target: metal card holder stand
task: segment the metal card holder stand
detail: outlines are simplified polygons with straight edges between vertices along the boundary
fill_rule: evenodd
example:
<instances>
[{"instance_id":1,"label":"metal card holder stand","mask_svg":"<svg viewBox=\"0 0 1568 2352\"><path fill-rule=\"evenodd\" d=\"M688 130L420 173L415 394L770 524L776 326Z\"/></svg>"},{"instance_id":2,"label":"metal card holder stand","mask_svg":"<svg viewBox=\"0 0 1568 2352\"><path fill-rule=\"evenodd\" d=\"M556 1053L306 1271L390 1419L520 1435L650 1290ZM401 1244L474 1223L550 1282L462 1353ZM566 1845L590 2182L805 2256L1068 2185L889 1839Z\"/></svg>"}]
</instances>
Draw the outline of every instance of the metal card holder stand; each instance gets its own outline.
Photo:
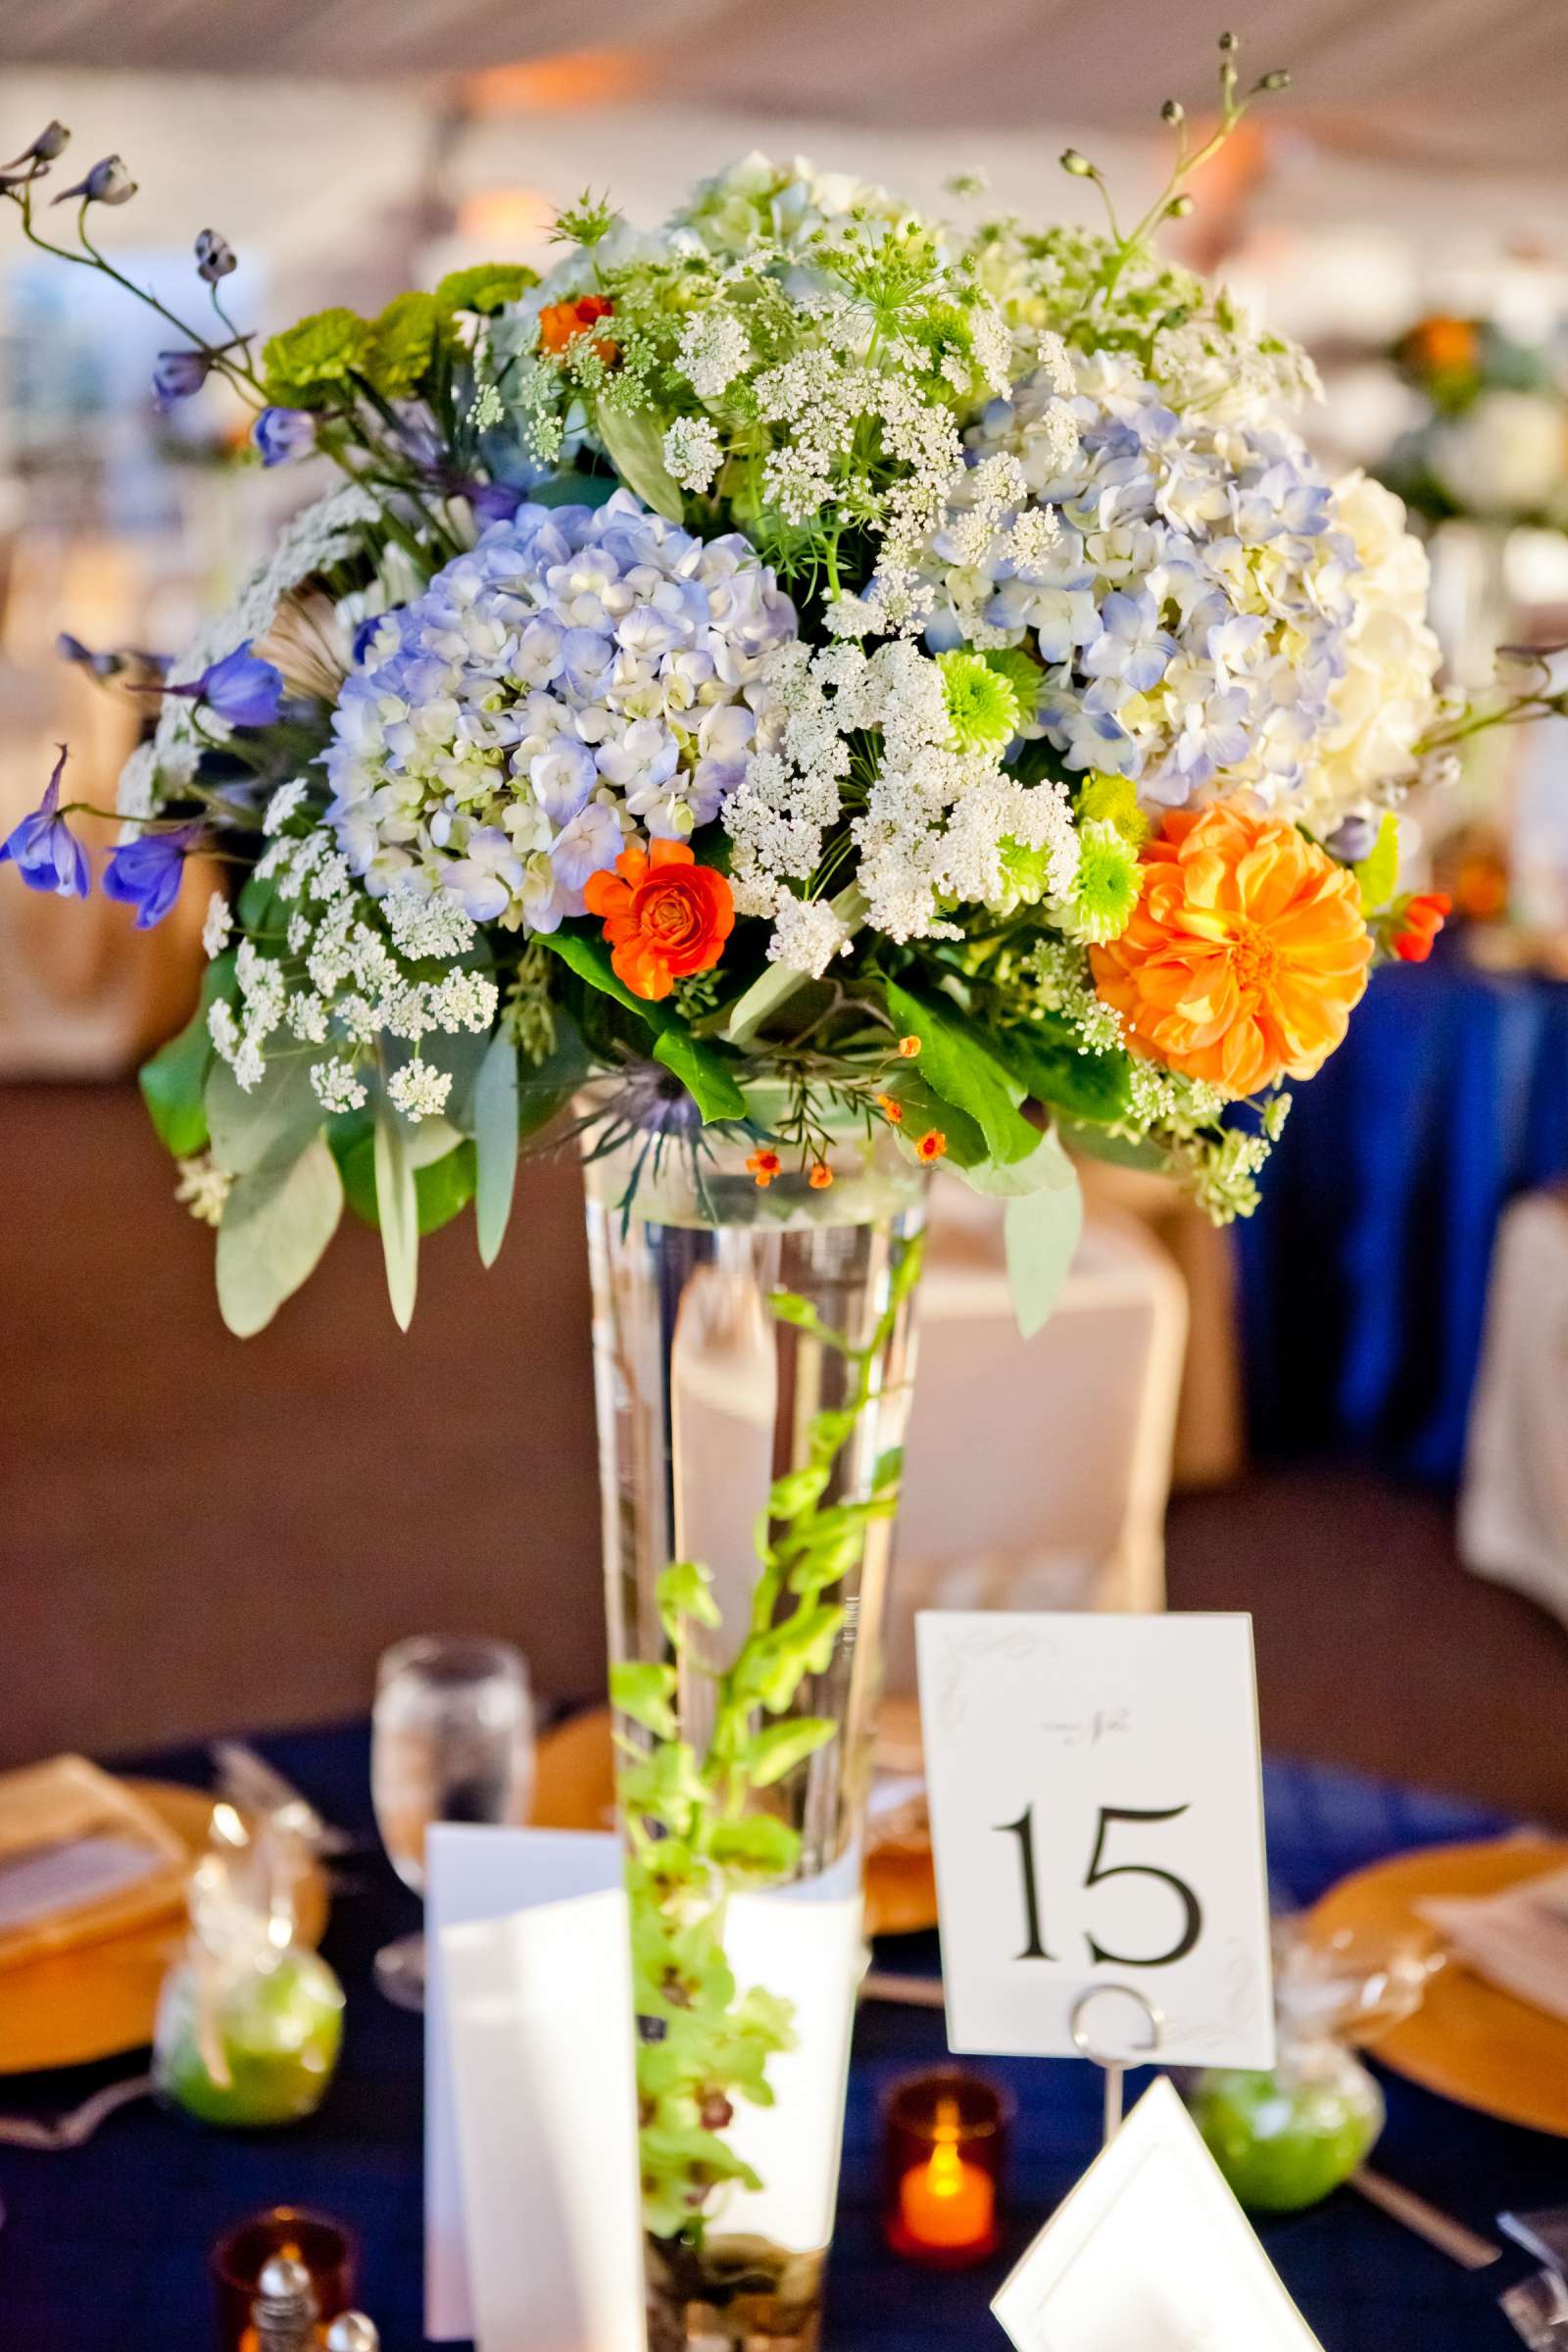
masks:
<instances>
[{"instance_id":1,"label":"metal card holder stand","mask_svg":"<svg viewBox=\"0 0 1568 2352\"><path fill-rule=\"evenodd\" d=\"M1125 2073L1129 2063L1142 2063L1157 2054L1166 2036L1167 2021L1158 2004L1133 1985L1108 1982L1091 1985L1077 1997L1069 2014L1069 2027L1075 2049L1103 2071L1103 2101L1102 2145L1108 2145L1122 2123ZM1092 2004L1108 1996L1130 2000L1143 2011L1150 2026L1150 2040L1138 2050L1115 2055L1095 2046L1086 2020Z\"/></svg>"}]
</instances>

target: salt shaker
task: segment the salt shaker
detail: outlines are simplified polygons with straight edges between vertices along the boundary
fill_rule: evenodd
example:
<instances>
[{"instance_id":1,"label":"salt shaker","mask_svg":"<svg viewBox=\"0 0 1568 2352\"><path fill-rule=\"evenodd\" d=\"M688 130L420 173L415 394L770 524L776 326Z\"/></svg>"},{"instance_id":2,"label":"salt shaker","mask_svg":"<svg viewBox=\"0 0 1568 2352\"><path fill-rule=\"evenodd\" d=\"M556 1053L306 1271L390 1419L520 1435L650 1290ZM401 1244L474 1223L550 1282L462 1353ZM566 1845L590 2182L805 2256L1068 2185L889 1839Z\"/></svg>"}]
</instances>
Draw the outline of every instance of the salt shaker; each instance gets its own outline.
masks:
<instances>
[{"instance_id":1,"label":"salt shaker","mask_svg":"<svg viewBox=\"0 0 1568 2352\"><path fill-rule=\"evenodd\" d=\"M324 2338L324 2352L379 2352L379 2335L374 2324L363 2313L352 2311L341 2314L330 2324Z\"/></svg>"},{"instance_id":2,"label":"salt shaker","mask_svg":"<svg viewBox=\"0 0 1568 2352\"><path fill-rule=\"evenodd\" d=\"M289 2257L280 2255L270 2258L260 2273L258 2296L252 2307L253 2328L250 2335L256 2352L314 2352L317 2341L318 2305L310 2276L304 2265Z\"/></svg>"}]
</instances>

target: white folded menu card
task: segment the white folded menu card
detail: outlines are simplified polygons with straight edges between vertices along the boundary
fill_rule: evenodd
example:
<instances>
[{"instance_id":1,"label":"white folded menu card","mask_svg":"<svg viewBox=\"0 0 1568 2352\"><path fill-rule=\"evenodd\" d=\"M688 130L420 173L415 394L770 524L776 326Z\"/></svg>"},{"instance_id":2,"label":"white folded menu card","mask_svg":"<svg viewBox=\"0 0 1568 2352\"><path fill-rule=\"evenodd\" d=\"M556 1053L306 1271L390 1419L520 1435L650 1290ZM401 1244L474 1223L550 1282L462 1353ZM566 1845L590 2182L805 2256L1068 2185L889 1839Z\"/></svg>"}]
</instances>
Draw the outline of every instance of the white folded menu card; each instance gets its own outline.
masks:
<instances>
[{"instance_id":1,"label":"white folded menu card","mask_svg":"<svg viewBox=\"0 0 1568 2352\"><path fill-rule=\"evenodd\" d=\"M112 1834L96 1834L51 1843L12 1857L0 1858L0 1933L32 1926L42 1920L97 1903L138 1885L168 1867L162 1853L134 1840Z\"/></svg>"},{"instance_id":2,"label":"white folded menu card","mask_svg":"<svg viewBox=\"0 0 1568 2352\"><path fill-rule=\"evenodd\" d=\"M1552 1869L1488 1897L1427 1897L1416 1904L1419 1915L1438 1930L1450 1953L1501 1990L1557 2018L1568 2020L1568 1869Z\"/></svg>"},{"instance_id":3,"label":"white folded menu card","mask_svg":"<svg viewBox=\"0 0 1568 2352\"><path fill-rule=\"evenodd\" d=\"M1160 2078L1150 2088L1019 2262L993 2302L993 2311L1018 2352L1320 2352L1168 2079Z\"/></svg>"}]
</instances>

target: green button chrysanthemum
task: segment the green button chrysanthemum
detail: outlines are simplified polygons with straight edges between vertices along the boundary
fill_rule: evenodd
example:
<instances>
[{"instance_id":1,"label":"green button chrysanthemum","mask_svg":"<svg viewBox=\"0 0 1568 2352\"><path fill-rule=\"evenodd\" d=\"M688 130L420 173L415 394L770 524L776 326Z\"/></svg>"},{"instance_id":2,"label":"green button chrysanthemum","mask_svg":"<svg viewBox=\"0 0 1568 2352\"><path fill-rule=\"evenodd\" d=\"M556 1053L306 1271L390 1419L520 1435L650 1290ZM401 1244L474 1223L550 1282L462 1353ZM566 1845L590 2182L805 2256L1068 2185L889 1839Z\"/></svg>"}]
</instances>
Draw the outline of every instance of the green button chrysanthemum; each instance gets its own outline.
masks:
<instances>
[{"instance_id":1,"label":"green button chrysanthemum","mask_svg":"<svg viewBox=\"0 0 1568 2352\"><path fill-rule=\"evenodd\" d=\"M1018 700L1011 683L997 673L979 654L956 649L938 656L954 746L959 753L999 754L1017 731L1021 721Z\"/></svg>"},{"instance_id":2,"label":"green button chrysanthemum","mask_svg":"<svg viewBox=\"0 0 1568 2352\"><path fill-rule=\"evenodd\" d=\"M1118 938L1128 925L1137 906L1140 885L1140 868L1137 851L1111 820L1094 819L1079 826L1080 858L1069 901L1069 917L1074 934L1083 941L1102 945Z\"/></svg>"}]
</instances>

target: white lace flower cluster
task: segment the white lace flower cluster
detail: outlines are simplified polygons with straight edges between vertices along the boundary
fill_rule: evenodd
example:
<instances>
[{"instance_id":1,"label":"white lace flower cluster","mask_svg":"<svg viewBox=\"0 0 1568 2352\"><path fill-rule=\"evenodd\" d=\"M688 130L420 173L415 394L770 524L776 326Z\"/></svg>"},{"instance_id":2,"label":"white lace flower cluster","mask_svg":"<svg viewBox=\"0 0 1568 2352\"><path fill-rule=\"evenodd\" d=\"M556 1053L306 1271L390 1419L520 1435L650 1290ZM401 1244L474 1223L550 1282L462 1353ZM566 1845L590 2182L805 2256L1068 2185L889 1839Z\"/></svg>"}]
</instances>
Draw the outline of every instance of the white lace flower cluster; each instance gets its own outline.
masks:
<instances>
[{"instance_id":1,"label":"white lace flower cluster","mask_svg":"<svg viewBox=\"0 0 1568 2352\"><path fill-rule=\"evenodd\" d=\"M347 560L363 547L367 526L384 524L380 504L371 492L352 484L304 509L283 529L269 561L254 572L235 601L204 627L192 645L171 665L170 683L189 684L243 644L265 637L284 598L304 581ZM172 695L163 701L153 740L137 747L122 770L117 799L118 813L130 819L155 815L168 797L194 776L203 750L229 732L219 714L203 710L199 726L191 699Z\"/></svg>"},{"instance_id":2,"label":"white lace flower cluster","mask_svg":"<svg viewBox=\"0 0 1568 2352\"><path fill-rule=\"evenodd\" d=\"M895 639L869 653L848 642L814 653L795 644L774 657L760 713L760 745L724 814L732 846L731 882L739 911L774 918L770 959L820 975L851 935L829 899L830 836L845 818L858 860L857 884L870 928L897 941L959 936L949 915L958 905L1002 905L1016 898L1016 865L1024 861L1038 877L1034 898L1061 898L1070 890L1077 865L1077 839L1065 791L1054 783L1025 786L1002 770L999 753L958 748L940 665L906 640ZM857 738L875 744L858 761Z\"/></svg>"},{"instance_id":3,"label":"white lace flower cluster","mask_svg":"<svg viewBox=\"0 0 1568 2352\"><path fill-rule=\"evenodd\" d=\"M928 634L935 645L1028 646L1045 665L1038 710L1023 731L1050 739L1069 768L1127 774L1147 803L1174 807L1214 782L1310 799L1327 749L1364 724L1362 681L1351 682L1357 643L1371 666L1390 633L1397 635L1404 720L1414 689L1419 604L1405 561L1386 550L1380 589L1367 605L1354 501L1340 500L1294 433L1177 413L1129 358L1074 354L1070 399L1059 361L989 407L967 437L970 467L984 488L958 494L926 558L939 604ZM1402 616L1392 633L1371 623L1372 611Z\"/></svg>"},{"instance_id":4,"label":"white lace flower cluster","mask_svg":"<svg viewBox=\"0 0 1568 2352\"><path fill-rule=\"evenodd\" d=\"M494 1026L500 995L494 981L459 962L435 978L414 978L403 960L459 958L474 947L476 928L457 903L413 884L388 892L375 906L355 884L332 833L318 824L305 833L276 834L255 868L258 879L270 885L284 929L282 953L246 936L236 951L237 1005L221 996L209 1008L209 1029L215 1049L246 1093L258 1087L275 1054L313 1053L309 1076L324 1111L334 1114L363 1107L368 1096L358 1063L386 1040L415 1048L387 1079L387 1094L411 1121L442 1111L453 1075L425 1060L419 1047L428 1036L486 1035ZM222 925L213 923L213 946L227 935Z\"/></svg>"},{"instance_id":5,"label":"white lace flower cluster","mask_svg":"<svg viewBox=\"0 0 1568 2352\"><path fill-rule=\"evenodd\" d=\"M326 813L349 865L376 898L403 883L449 895L472 920L546 932L584 910L583 888L591 874L610 868L638 826L656 838L681 839L714 818L743 777L756 724L751 707L768 656L795 635L796 612L748 542L736 533L706 542L664 520L622 489L601 508L525 506L439 573L419 600L384 620L340 699L325 762L334 797Z\"/></svg>"}]
</instances>

